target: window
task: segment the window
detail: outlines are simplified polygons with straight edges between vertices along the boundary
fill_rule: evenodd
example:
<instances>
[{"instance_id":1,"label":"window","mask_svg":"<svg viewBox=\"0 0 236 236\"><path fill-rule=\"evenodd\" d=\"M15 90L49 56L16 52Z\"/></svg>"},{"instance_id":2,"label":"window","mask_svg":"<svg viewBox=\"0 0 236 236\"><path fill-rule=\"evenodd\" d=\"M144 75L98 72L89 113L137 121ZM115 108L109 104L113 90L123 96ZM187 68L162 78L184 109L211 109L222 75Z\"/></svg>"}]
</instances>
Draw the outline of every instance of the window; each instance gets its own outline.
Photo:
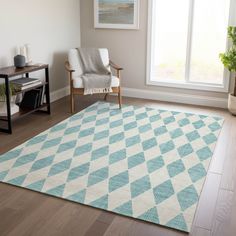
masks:
<instances>
[{"instance_id":1,"label":"window","mask_svg":"<svg viewBox=\"0 0 236 236\"><path fill-rule=\"evenodd\" d=\"M149 0L150 4L149 9L150 9L148 54L148 84L179 87L195 89L201 89L217 91L227 91L229 82L229 73L224 68L219 58L219 53L225 52L227 44L227 27L229 23L231 0Z\"/></svg>"}]
</instances>

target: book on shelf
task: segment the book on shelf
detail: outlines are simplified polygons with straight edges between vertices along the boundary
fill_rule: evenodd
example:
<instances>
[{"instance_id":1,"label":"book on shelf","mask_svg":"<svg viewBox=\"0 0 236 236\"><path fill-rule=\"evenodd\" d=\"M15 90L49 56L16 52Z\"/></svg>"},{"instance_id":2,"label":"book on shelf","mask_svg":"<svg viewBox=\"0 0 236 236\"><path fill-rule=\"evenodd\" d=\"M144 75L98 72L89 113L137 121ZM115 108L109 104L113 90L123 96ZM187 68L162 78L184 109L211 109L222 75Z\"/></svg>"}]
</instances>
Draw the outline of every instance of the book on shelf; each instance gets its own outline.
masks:
<instances>
[{"instance_id":1,"label":"book on shelf","mask_svg":"<svg viewBox=\"0 0 236 236\"><path fill-rule=\"evenodd\" d=\"M40 85L42 85L42 83L40 80L39 82L25 86L21 87L17 87L16 85L16 89L20 91L21 91L32 88L33 87Z\"/></svg>"},{"instance_id":2,"label":"book on shelf","mask_svg":"<svg viewBox=\"0 0 236 236\"><path fill-rule=\"evenodd\" d=\"M38 92L37 106L38 107L40 107L42 105L41 102L43 94L43 88L36 88L38 89L33 89Z\"/></svg>"},{"instance_id":3,"label":"book on shelf","mask_svg":"<svg viewBox=\"0 0 236 236\"><path fill-rule=\"evenodd\" d=\"M42 104L42 97L44 97L44 86L42 86L42 87L25 92L22 100L20 104L20 108L25 109L35 109L41 106Z\"/></svg>"},{"instance_id":4,"label":"book on shelf","mask_svg":"<svg viewBox=\"0 0 236 236\"><path fill-rule=\"evenodd\" d=\"M42 86L42 94L41 98L40 105L43 105L44 101L45 93L45 86Z\"/></svg>"},{"instance_id":5,"label":"book on shelf","mask_svg":"<svg viewBox=\"0 0 236 236\"><path fill-rule=\"evenodd\" d=\"M41 83L43 82L39 79L29 78L24 77L19 79L13 80L11 82L15 87L17 90L21 91L27 89L28 89L35 86L43 84Z\"/></svg>"}]
</instances>

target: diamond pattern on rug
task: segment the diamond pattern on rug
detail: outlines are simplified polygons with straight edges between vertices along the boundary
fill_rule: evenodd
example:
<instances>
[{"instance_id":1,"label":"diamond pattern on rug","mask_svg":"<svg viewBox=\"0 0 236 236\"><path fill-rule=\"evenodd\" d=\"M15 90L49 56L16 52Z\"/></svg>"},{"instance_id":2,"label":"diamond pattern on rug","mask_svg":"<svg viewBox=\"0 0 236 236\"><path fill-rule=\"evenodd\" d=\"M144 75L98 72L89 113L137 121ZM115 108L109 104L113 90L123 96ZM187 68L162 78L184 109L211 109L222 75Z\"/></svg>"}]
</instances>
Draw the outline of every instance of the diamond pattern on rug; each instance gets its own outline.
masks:
<instances>
[{"instance_id":1,"label":"diamond pattern on rug","mask_svg":"<svg viewBox=\"0 0 236 236\"><path fill-rule=\"evenodd\" d=\"M188 232L190 231L199 198L211 159L223 122L223 118L142 107L124 106L120 111L116 104L98 102L84 110L24 143L18 147L0 156L0 181L26 188L117 213L123 215L166 226Z\"/></svg>"}]
</instances>

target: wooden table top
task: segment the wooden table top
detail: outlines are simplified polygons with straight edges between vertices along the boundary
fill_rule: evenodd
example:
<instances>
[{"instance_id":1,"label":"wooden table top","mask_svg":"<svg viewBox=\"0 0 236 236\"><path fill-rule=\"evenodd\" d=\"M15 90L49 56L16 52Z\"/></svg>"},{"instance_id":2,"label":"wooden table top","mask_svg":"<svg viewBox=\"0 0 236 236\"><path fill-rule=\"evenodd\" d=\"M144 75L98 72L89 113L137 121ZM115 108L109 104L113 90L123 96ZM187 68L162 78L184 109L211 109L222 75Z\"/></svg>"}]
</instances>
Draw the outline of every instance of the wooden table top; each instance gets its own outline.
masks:
<instances>
[{"instance_id":1,"label":"wooden table top","mask_svg":"<svg viewBox=\"0 0 236 236\"><path fill-rule=\"evenodd\" d=\"M27 66L23 68L16 68L15 66L11 66L2 68L0 68L0 77L4 77L9 76L7 77L12 77L28 73L36 71L47 68L48 66L48 64L34 64L36 65L28 66Z\"/></svg>"}]
</instances>

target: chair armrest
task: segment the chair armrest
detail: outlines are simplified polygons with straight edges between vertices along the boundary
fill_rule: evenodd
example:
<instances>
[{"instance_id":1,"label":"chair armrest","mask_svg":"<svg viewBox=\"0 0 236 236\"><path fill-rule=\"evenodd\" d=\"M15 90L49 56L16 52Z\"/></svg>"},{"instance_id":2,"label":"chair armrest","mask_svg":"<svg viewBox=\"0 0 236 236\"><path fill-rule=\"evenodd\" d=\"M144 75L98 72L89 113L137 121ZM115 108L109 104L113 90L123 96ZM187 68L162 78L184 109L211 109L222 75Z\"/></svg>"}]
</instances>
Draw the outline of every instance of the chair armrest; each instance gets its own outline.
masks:
<instances>
[{"instance_id":1,"label":"chair armrest","mask_svg":"<svg viewBox=\"0 0 236 236\"><path fill-rule=\"evenodd\" d=\"M123 70L123 68L119 66L110 60L109 63L109 65L113 68L117 70Z\"/></svg>"},{"instance_id":2,"label":"chair armrest","mask_svg":"<svg viewBox=\"0 0 236 236\"><path fill-rule=\"evenodd\" d=\"M68 72L73 73L71 72L75 72L75 70L72 70L70 67L70 65L68 61L66 61L65 64L65 68Z\"/></svg>"}]
</instances>

